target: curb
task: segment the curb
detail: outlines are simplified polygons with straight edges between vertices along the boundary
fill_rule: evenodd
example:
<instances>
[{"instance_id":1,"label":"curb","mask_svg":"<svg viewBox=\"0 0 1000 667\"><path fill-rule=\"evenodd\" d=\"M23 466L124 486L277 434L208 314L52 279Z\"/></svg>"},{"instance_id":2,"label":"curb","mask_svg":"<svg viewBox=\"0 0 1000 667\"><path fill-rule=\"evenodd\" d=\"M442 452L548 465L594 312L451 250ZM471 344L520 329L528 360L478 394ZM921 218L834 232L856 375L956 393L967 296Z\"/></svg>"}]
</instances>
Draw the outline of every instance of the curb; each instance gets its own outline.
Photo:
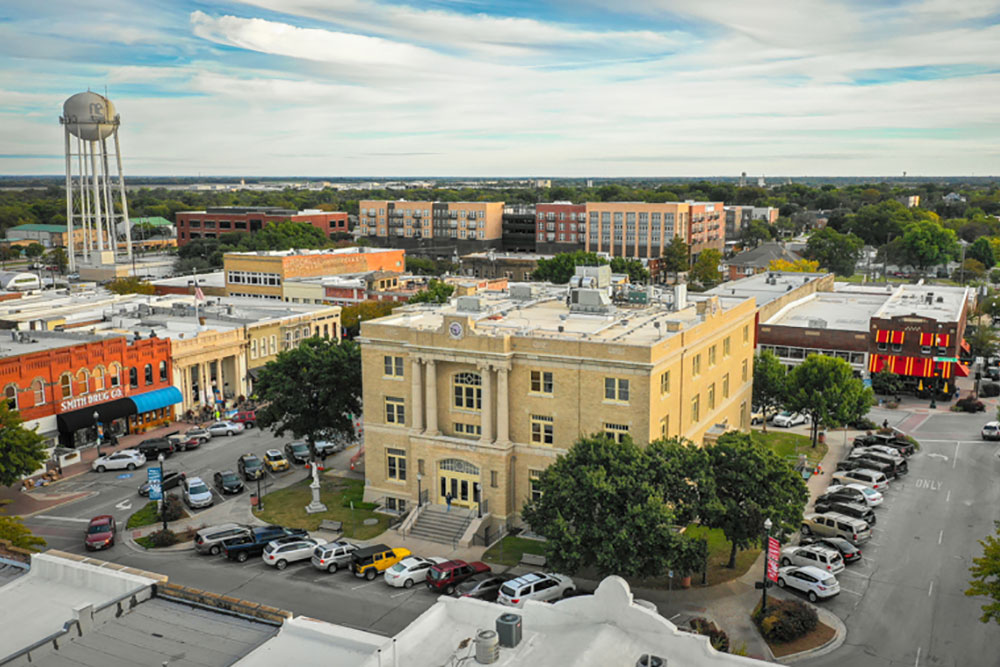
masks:
<instances>
[{"instance_id":1,"label":"curb","mask_svg":"<svg viewBox=\"0 0 1000 667\"><path fill-rule=\"evenodd\" d=\"M816 607L820 620L834 629L835 633L834 637L826 643L818 647L773 659L777 662L784 664L793 663L803 659L817 657L828 654L838 649L846 641L847 631L845 624L833 613L821 608Z\"/></svg>"},{"instance_id":2,"label":"curb","mask_svg":"<svg viewBox=\"0 0 1000 667\"><path fill-rule=\"evenodd\" d=\"M148 549L135 542L133 538L129 537L125 540L125 545L136 552L146 554L156 554L181 552L194 550L194 545L193 541L182 542L178 544L168 547L152 549Z\"/></svg>"}]
</instances>

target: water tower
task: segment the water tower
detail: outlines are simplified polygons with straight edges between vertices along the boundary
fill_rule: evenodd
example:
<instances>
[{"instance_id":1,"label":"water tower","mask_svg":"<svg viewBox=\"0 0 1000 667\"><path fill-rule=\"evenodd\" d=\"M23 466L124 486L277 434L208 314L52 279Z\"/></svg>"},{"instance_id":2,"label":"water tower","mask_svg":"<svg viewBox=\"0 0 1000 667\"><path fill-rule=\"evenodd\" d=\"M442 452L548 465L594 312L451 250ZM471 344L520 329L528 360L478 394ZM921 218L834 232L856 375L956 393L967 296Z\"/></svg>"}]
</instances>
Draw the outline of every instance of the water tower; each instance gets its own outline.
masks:
<instances>
[{"instance_id":1,"label":"water tower","mask_svg":"<svg viewBox=\"0 0 1000 667\"><path fill-rule=\"evenodd\" d=\"M112 102L102 95L89 91L76 94L66 100L60 122L63 126L65 139L67 245L70 271L77 269L77 248L81 249L81 262L93 266L114 264L119 256L127 260L132 260L131 225L129 219L118 131L121 121ZM113 138L113 154L108 151L108 138ZM111 173L112 154L116 172Z\"/></svg>"}]
</instances>

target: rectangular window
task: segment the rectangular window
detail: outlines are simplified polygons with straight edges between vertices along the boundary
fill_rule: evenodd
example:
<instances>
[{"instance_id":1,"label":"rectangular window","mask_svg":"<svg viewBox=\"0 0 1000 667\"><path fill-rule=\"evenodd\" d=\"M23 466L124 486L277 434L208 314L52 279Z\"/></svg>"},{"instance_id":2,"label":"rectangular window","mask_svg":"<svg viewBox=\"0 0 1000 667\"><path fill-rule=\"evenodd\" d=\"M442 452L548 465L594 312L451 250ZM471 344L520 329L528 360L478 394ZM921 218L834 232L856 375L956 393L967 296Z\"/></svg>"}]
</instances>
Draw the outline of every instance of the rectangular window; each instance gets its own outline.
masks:
<instances>
[{"instance_id":1,"label":"rectangular window","mask_svg":"<svg viewBox=\"0 0 1000 667\"><path fill-rule=\"evenodd\" d=\"M481 376L475 373L466 372L456 374L453 381L454 401L454 407L463 409L474 410L481 410L482 397Z\"/></svg>"},{"instance_id":2,"label":"rectangular window","mask_svg":"<svg viewBox=\"0 0 1000 667\"><path fill-rule=\"evenodd\" d=\"M710 368L716 365L716 346L712 345L709 349L708 354L708 365Z\"/></svg>"},{"instance_id":3,"label":"rectangular window","mask_svg":"<svg viewBox=\"0 0 1000 667\"><path fill-rule=\"evenodd\" d=\"M532 393L553 394L553 375L551 372L537 371L530 371L530 384Z\"/></svg>"},{"instance_id":4,"label":"rectangular window","mask_svg":"<svg viewBox=\"0 0 1000 667\"><path fill-rule=\"evenodd\" d=\"M394 356L384 356L384 375L390 377L403 377L404 373L404 363L402 357Z\"/></svg>"},{"instance_id":5,"label":"rectangular window","mask_svg":"<svg viewBox=\"0 0 1000 667\"><path fill-rule=\"evenodd\" d=\"M729 375L728 373L724 375L722 382L722 399L728 399L729 395Z\"/></svg>"},{"instance_id":6,"label":"rectangular window","mask_svg":"<svg viewBox=\"0 0 1000 667\"><path fill-rule=\"evenodd\" d=\"M629 401L629 380L618 378L605 378L605 400L626 403Z\"/></svg>"},{"instance_id":7,"label":"rectangular window","mask_svg":"<svg viewBox=\"0 0 1000 667\"><path fill-rule=\"evenodd\" d=\"M385 403L386 423L396 424L401 425L405 425L405 403L403 398L395 397L385 397Z\"/></svg>"},{"instance_id":8,"label":"rectangular window","mask_svg":"<svg viewBox=\"0 0 1000 667\"><path fill-rule=\"evenodd\" d=\"M708 406L709 410L715 410L715 383L712 383L708 388L707 397L708 395Z\"/></svg>"},{"instance_id":9,"label":"rectangular window","mask_svg":"<svg viewBox=\"0 0 1000 667\"><path fill-rule=\"evenodd\" d=\"M743 340L743 344L745 345L749 343L749 325L744 325L742 334Z\"/></svg>"},{"instance_id":10,"label":"rectangular window","mask_svg":"<svg viewBox=\"0 0 1000 667\"><path fill-rule=\"evenodd\" d=\"M701 355L697 353L692 359L692 377L697 377L701 372Z\"/></svg>"},{"instance_id":11,"label":"rectangular window","mask_svg":"<svg viewBox=\"0 0 1000 667\"><path fill-rule=\"evenodd\" d=\"M666 416L660 419L660 434L661 438L667 438L669 431L669 416Z\"/></svg>"},{"instance_id":12,"label":"rectangular window","mask_svg":"<svg viewBox=\"0 0 1000 667\"><path fill-rule=\"evenodd\" d=\"M723 344L723 357L729 357L731 353L731 337L725 337Z\"/></svg>"},{"instance_id":13,"label":"rectangular window","mask_svg":"<svg viewBox=\"0 0 1000 667\"><path fill-rule=\"evenodd\" d=\"M276 335L270 335L270 354L273 355L277 354L277 339Z\"/></svg>"},{"instance_id":14,"label":"rectangular window","mask_svg":"<svg viewBox=\"0 0 1000 667\"><path fill-rule=\"evenodd\" d=\"M746 429L747 425L747 404L745 401L741 403L740 410L740 429Z\"/></svg>"},{"instance_id":15,"label":"rectangular window","mask_svg":"<svg viewBox=\"0 0 1000 667\"><path fill-rule=\"evenodd\" d=\"M665 395L670 393L670 371L664 371L660 376L660 390L661 396Z\"/></svg>"},{"instance_id":16,"label":"rectangular window","mask_svg":"<svg viewBox=\"0 0 1000 667\"><path fill-rule=\"evenodd\" d=\"M691 424L697 424L700 419L700 396L697 395L692 398L691 403Z\"/></svg>"},{"instance_id":17,"label":"rectangular window","mask_svg":"<svg viewBox=\"0 0 1000 667\"><path fill-rule=\"evenodd\" d=\"M481 436L481 425L456 422L454 425L454 429L456 434L462 437L468 437L473 438Z\"/></svg>"},{"instance_id":18,"label":"rectangular window","mask_svg":"<svg viewBox=\"0 0 1000 667\"><path fill-rule=\"evenodd\" d=\"M551 445L554 441L553 418L549 416L531 415L531 441L534 443Z\"/></svg>"},{"instance_id":19,"label":"rectangular window","mask_svg":"<svg viewBox=\"0 0 1000 667\"><path fill-rule=\"evenodd\" d=\"M621 443L629 434L629 426L624 424L605 423L604 426L606 436L618 443Z\"/></svg>"},{"instance_id":20,"label":"rectangular window","mask_svg":"<svg viewBox=\"0 0 1000 667\"><path fill-rule=\"evenodd\" d=\"M490 471L490 484L492 488L498 488L499 486L498 476L499 478L498 471Z\"/></svg>"},{"instance_id":21,"label":"rectangular window","mask_svg":"<svg viewBox=\"0 0 1000 667\"><path fill-rule=\"evenodd\" d=\"M542 496L541 484L540 481L543 471L539 470L529 469L528 474L529 472L530 497L531 501L538 501Z\"/></svg>"},{"instance_id":22,"label":"rectangular window","mask_svg":"<svg viewBox=\"0 0 1000 667\"><path fill-rule=\"evenodd\" d=\"M387 457L387 477L394 480L401 481L406 481L406 453L404 450L388 448L386 451Z\"/></svg>"},{"instance_id":23,"label":"rectangular window","mask_svg":"<svg viewBox=\"0 0 1000 667\"><path fill-rule=\"evenodd\" d=\"M742 373L741 371L742 382L747 382L748 378L748 360L744 359L742 363Z\"/></svg>"}]
</instances>

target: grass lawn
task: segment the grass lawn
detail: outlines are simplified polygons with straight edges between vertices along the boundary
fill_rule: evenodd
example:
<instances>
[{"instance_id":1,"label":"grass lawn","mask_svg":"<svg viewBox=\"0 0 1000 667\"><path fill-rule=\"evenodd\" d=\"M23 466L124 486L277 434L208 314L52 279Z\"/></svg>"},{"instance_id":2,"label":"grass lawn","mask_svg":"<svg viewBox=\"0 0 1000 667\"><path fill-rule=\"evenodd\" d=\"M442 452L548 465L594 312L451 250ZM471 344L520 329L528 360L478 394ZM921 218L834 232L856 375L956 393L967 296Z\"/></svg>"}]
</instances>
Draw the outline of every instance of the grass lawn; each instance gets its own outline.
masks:
<instances>
[{"instance_id":1,"label":"grass lawn","mask_svg":"<svg viewBox=\"0 0 1000 667\"><path fill-rule=\"evenodd\" d=\"M323 520L342 521L345 537L360 540L371 539L389 528L389 516L372 512L374 505L361 502L364 480L341 478L320 478L320 499L329 508L325 513L307 514L304 509L312 500L310 480L304 480L286 488L266 494L263 498L264 510L254 514L260 519L278 525L301 528L312 531L317 529ZM377 518L378 524L364 526L364 519ZM349 504L353 500L356 509L351 510Z\"/></svg>"},{"instance_id":2,"label":"grass lawn","mask_svg":"<svg viewBox=\"0 0 1000 667\"><path fill-rule=\"evenodd\" d=\"M520 562L522 555L526 553L540 555L544 555L544 541L513 536L507 536L487 550L483 556L483 560L509 566L515 566Z\"/></svg>"},{"instance_id":3,"label":"grass lawn","mask_svg":"<svg viewBox=\"0 0 1000 667\"><path fill-rule=\"evenodd\" d=\"M805 453L811 465L817 465L827 453L828 447L826 443L817 443L816 448L812 448L809 437L783 430L776 429L772 426L767 433L760 431L753 431L753 437L767 445L777 454L793 463L797 460L799 454Z\"/></svg>"},{"instance_id":4,"label":"grass lawn","mask_svg":"<svg viewBox=\"0 0 1000 667\"><path fill-rule=\"evenodd\" d=\"M157 501L149 501L146 505L131 515L128 520L126 525L126 529L132 529L155 524L160 521L157 509ZM181 518L186 518L190 515L184 510Z\"/></svg>"},{"instance_id":5,"label":"grass lawn","mask_svg":"<svg viewBox=\"0 0 1000 667\"><path fill-rule=\"evenodd\" d=\"M731 569L727 567L731 548L731 544L725 537L721 529L709 529L700 525L692 524L685 530L685 535L694 538L703 538L707 540L708 548L707 584L711 586L737 578L745 574L757 558L760 552L760 548L753 548L743 551L737 551L735 568ZM695 585L700 585L701 578L699 573L694 573L691 582Z\"/></svg>"}]
</instances>

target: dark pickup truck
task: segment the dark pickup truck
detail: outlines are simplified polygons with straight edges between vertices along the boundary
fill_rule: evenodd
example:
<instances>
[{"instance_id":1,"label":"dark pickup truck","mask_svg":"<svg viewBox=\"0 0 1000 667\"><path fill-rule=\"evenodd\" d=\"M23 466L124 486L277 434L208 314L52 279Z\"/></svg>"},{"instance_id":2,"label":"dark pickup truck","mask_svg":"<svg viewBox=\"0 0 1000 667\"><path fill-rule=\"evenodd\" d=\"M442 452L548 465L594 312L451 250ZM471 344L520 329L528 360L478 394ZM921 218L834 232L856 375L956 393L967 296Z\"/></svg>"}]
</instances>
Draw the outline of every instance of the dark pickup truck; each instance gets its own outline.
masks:
<instances>
[{"instance_id":1,"label":"dark pickup truck","mask_svg":"<svg viewBox=\"0 0 1000 667\"><path fill-rule=\"evenodd\" d=\"M263 552L265 546L271 541L288 536L307 536L307 531L295 528L286 528L279 526L263 526L252 529L249 535L226 540L222 544L222 549L228 559L244 563L251 556L259 557Z\"/></svg>"}]
</instances>

